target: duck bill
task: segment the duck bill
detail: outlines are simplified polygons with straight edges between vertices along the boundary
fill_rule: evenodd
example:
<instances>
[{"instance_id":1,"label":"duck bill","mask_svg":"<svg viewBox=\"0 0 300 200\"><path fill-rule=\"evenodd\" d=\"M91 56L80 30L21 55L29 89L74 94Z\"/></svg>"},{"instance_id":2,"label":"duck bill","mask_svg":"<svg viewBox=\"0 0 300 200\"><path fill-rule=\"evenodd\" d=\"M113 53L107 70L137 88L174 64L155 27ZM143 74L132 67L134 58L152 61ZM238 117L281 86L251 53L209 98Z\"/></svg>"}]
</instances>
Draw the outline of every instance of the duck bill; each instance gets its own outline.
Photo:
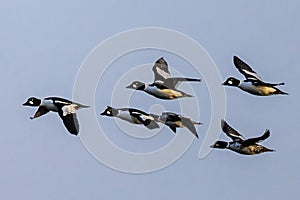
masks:
<instances>
[{"instance_id":1,"label":"duck bill","mask_svg":"<svg viewBox=\"0 0 300 200\"><path fill-rule=\"evenodd\" d=\"M26 102L21 105L26 106L28 106L31 105Z\"/></svg>"},{"instance_id":2,"label":"duck bill","mask_svg":"<svg viewBox=\"0 0 300 200\"><path fill-rule=\"evenodd\" d=\"M226 82L224 82L220 85L226 86L230 85L225 81Z\"/></svg>"}]
</instances>

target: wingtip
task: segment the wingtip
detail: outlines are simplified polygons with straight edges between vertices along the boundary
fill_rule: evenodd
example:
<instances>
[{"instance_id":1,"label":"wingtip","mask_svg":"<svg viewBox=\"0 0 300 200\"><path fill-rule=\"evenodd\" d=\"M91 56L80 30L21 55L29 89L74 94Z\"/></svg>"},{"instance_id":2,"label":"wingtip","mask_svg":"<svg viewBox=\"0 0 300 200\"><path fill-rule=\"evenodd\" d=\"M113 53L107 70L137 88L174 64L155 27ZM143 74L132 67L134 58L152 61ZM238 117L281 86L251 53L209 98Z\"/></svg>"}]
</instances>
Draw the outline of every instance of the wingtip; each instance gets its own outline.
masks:
<instances>
[{"instance_id":1,"label":"wingtip","mask_svg":"<svg viewBox=\"0 0 300 200\"><path fill-rule=\"evenodd\" d=\"M238 56L234 55L233 58L234 63L235 61L240 60Z\"/></svg>"},{"instance_id":2,"label":"wingtip","mask_svg":"<svg viewBox=\"0 0 300 200\"><path fill-rule=\"evenodd\" d=\"M71 135L76 136L79 134L79 130L78 132L69 132Z\"/></svg>"},{"instance_id":3,"label":"wingtip","mask_svg":"<svg viewBox=\"0 0 300 200\"><path fill-rule=\"evenodd\" d=\"M267 149L268 152L276 152L276 150L272 149Z\"/></svg>"},{"instance_id":4,"label":"wingtip","mask_svg":"<svg viewBox=\"0 0 300 200\"><path fill-rule=\"evenodd\" d=\"M166 64L166 59L165 61L164 57L160 57L156 62L157 63L162 63Z\"/></svg>"},{"instance_id":5,"label":"wingtip","mask_svg":"<svg viewBox=\"0 0 300 200\"><path fill-rule=\"evenodd\" d=\"M227 122L223 119L221 119L221 128L223 128L226 123Z\"/></svg>"},{"instance_id":6,"label":"wingtip","mask_svg":"<svg viewBox=\"0 0 300 200\"><path fill-rule=\"evenodd\" d=\"M270 137L270 130L268 129L266 129L264 134L266 137L266 138Z\"/></svg>"}]
</instances>

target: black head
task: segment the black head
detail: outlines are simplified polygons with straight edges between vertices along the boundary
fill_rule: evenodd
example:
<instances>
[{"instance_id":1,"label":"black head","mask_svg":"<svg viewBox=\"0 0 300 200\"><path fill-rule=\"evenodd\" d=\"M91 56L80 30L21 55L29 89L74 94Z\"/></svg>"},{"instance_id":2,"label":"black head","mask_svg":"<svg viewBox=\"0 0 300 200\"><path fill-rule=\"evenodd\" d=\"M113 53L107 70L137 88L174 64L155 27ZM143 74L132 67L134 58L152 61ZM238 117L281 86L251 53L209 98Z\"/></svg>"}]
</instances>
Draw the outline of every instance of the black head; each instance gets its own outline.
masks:
<instances>
[{"instance_id":1,"label":"black head","mask_svg":"<svg viewBox=\"0 0 300 200\"><path fill-rule=\"evenodd\" d=\"M111 107L112 106L107 106L107 108L99 115L111 116L111 117L116 115L117 114L117 110Z\"/></svg>"},{"instance_id":2,"label":"black head","mask_svg":"<svg viewBox=\"0 0 300 200\"><path fill-rule=\"evenodd\" d=\"M34 97L30 97L24 104L23 102L23 106L32 106L33 107L40 106L41 102L41 100Z\"/></svg>"},{"instance_id":3,"label":"black head","mask_svg":"<svg viewBox=\"0 0 300 200\"><path fill-rule=\"evenodd\" d=\"M137 90L143 90L145 88L145 84L139 81L135 81L128 86L126 88Z\"/></svg>"},{"instance_id":4,"label":"black head","mask_svg":"<svg viewBox=\"0 0 300 200\"><path fill-rule=\"evenodd\" d=\"M222 85L229 86L238 86L240 83L241 82L237 79L233 77L229 77Z\"/></svg>"},{"instance_id":5,"label":"black head","mask_svg":"<svg viewBox=\"0 0 300 200\"><path fill-rule=\"evenodd\" d=\"M228 142L222 141L217 141L215 144L210 146L212 148L216 148L223 149L227 148L228 144Z\"/></svg>"}]
</instances>

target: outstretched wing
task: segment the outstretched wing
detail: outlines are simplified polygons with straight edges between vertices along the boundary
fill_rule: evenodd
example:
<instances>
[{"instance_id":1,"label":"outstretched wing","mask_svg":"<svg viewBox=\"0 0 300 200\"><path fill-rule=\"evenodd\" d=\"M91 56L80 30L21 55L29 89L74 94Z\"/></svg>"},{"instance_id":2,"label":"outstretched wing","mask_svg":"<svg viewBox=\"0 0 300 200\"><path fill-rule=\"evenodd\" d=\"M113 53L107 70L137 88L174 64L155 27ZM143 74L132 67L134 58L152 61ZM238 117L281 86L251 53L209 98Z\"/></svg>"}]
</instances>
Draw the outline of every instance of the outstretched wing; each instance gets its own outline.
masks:
<instances>
[{"instance_id":1,"label":"outstretched wing","mask_svg":"<svg viewBox=\"0 0 300 200\"><path fill-rule=\"evenodd\" d=\"M244 141L244 139L242 135L240 134L234 129L224 120L222 118L221 123L221 127L224 133L234 141Z\"/></svg>"},{"instance_id":2,"label":"outstretched wing","mask_svg":"<svg viewBox=\"0 0 300 200\"><path fill-rule=\"evenodd\" d=\"M196 129L193 123L189 118L184 117L183 116L181 121L183 125L187 128L198 138L200 137L198 135Z\"/></svg>"},{"instance_id":3,"label":"outstretched wing","mask_svg":"<svg viewBox=\"0 0 300 200\"><path fill-rule=\"evenodd\" d=\"M160 81L164 82L165 80L166 79L171 77L171 75L168 69L168 65L164 58L162 57L158 59L155 63L152 69L152 70L154 73L154 82L159 81Z\"/></svg>"},{"instance_id":4,"label":"outstretched wing","mask_svg":"<svg viewBox=\"0 0 300 200\"><path fill-rule=\"evenodd\" d=\"M194 81L201 82L201 79L190 78L174 77L172 78L167 78L163 83L163 85L171 89L175 89L180 83L190 81Z\"/></svg>"},{"instance_id":5,"label":"outstretched wing","mask_svg":"<svg viewBox=\"0 0 300 200\"><path fill-rule=\"evenodd\" d=\"M242 142L242 145L245 146L249 146L260 142L266 139L270 136L270 131L267 129L263 135L259 137L254 138L250 138Z\"/></svg>"},{"instance_id":6,"label":"outstretched wing","mask_svg":"<svg viewBox=\"0 0 300 200\"><path fill-rule=\"evenodd\" d=\"M242 73L245 77L247 79L249 79L262 81L261 77L254 71L253 71L251 67L239 58L236 56L234 56L233 59L234 64L241 74Z\"/></svg>"},{"instance_id":7,"label":"outstretched wing","mask_svg":"<svg viewBox=\"0 0 300 200\"><path fill-rule=\"evenodd\" d=\"M76 109L74 104L70 104L72 105L67 105L62 107L58 112L61 119L62 119L65 126L70 133L74 135L78 135L79 131L79 125L76 114Z\"/></svg>"},{"instance_id":8,"label":"outstretched wing","mask_svg":"<svg viewBox=\"0 0 300 200\"><path fill-rule=\"evenodd\" d=\"M64 116L60 111L59 114L59 115L63 121L64 124L67 129L70 133L74 135L78 135L79 131L79 124L75 113L68 114Z\"/></svg>"},{"instance_id":9,"label":"outstretched wing","mask_svg":"<svg viewBox=\"0 0 300 200\"><path fill-rule=\"evenodd\" d=\"M32 118L31 116L30 119L38 118L39 117L49 112L49 110L44 106L40 106Z\"/></svg>"}]
</instances>

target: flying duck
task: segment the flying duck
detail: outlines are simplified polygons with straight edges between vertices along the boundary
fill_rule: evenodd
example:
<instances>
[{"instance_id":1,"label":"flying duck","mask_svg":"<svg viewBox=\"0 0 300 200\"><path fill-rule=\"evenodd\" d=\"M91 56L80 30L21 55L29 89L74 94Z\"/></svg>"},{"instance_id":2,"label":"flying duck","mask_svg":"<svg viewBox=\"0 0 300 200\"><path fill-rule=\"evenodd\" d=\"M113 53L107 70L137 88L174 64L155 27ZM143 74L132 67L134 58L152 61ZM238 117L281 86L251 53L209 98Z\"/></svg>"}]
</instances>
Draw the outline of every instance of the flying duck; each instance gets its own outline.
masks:
<instances>
[{"instance_id":1,"label":"flying duck","mask_svg":"<svg viewBox=\"0 0 300 200\"><path fill-rule=\"evenodd\" d=\"M261 145L257 144L258 143L266 139L270 136L270 131L267 129L262 136L254 138L244 139L244 137L231 127L230 126L226 121L222 120L221 122L221 126L223 131L226 135L232 139L232 142L218 141L213 145L212 144L211 148L228 149L238 153L240 154L249 155L259 154L265 152L272 152L276 150L269 149Z\"/></svg>"},{"instance_id":2,"label":"flying duck","mask_svg":"<svg viewBox=\"0 0 300 200\"><path fill-rule=\"evenodd\" d=\"M151 95L161 99L167 100L171 100L179 98L188 97L192 97L192 95L187 94L182 91L181 91L176 88L180 83L188 81L196 81L200 82L202 80L200 79L189 78L177 77L171 77L171 75L168 69L168 65L164 58L162 57L156 61L152 69L152 70L154 74L154 79L153 83L149 84L143 83L139 81L135 81L125 88L143 91Z\"/></svg>"},{"instance_id":3,"label":"flying duck","mask_svg":"<svg viewBox=\"0 0 300 200\"><path fill-rule=\"evenodd\" d=\"M82 108L85 108L90 107L77 103L75 103L66 99L65 99L58 97L48 97L43 99L39 99L35 97L31 97L22 105L25 106L38 107L38 109L32 118L31 116L30 119L34 119L39 117L49 112L49 111L58 112L59 115L68 131L72 134L74 135L78 135L79 131L79 124L76 115L76 111Z\"/></svg>"},{"instance_id":4,"label":"flying duck","mask_svg":"<svg viewBox=\"0 0 300 200\"><path fill-rule=\"evenodd\" d=\"M175 133L176 133L176 128L185 128L185 127L194 135L198 138L199 138L196 129L194 125L199 125L203 123L197 122L196 122L187 117L171 112L164 112L159 116L160 115L150 114L151 115L152 115L156 121L160 122L166 125Z\"/></svg>"},{"instance_id":5,"label":"flying duck","mask_svg":"<svg viewBox=\"0 0 300 200\"><path fill-rule=\"evenodd\" d=\"M252 70L250 66L236 56L233 57L233 62L238 71L244 75L246 79L243 81L241 81L233 77L229 77L223 84L223 85L237 87L244 91L254 95L262 96L277 95L279 94L288 95L288 93L282 91L275 87L276 86L280 85L284 85L284 83L277 83L279 84L269 83L263 82L262 78L254 71Z\"/></svg>"},{"instance_id":6,"label":"flying duck","mask_svg":"<svg viewBox=\"0 0 300 200\"><path fill-rule=\"evenodd\" d=\"M141 124L143 125L149 129L154 129L159 128L159 126L152 116L140 110L132 108L114 108L110 106L106 106L108 107L99 115L102 115L112 117L116 117L120 119L121 119L133 124Z\"/></svg>"}]
</instances>

